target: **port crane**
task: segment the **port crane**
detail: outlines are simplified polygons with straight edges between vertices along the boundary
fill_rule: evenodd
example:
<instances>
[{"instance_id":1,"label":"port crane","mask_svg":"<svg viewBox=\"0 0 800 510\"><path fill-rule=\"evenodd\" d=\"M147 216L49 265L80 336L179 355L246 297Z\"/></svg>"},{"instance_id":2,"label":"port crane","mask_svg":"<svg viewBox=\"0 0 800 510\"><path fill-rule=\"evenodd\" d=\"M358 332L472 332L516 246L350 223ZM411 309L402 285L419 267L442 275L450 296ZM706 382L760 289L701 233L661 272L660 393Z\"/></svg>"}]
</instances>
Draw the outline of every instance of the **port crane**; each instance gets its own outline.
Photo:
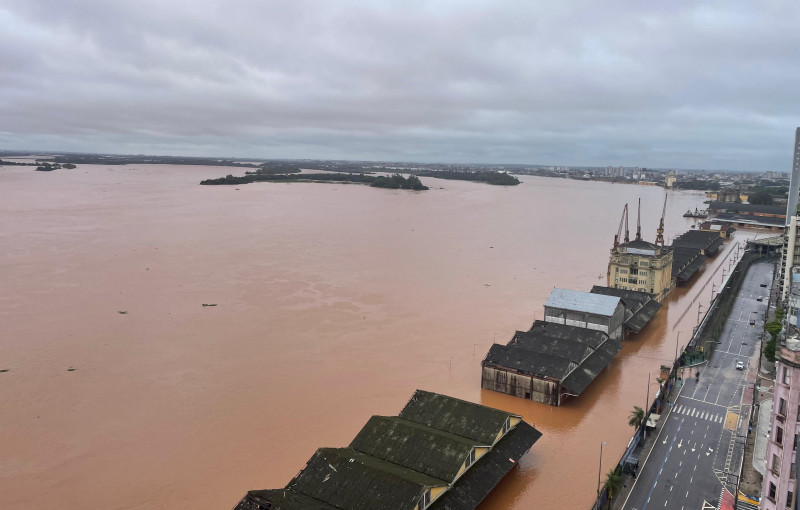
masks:
<instances>
[{"instance_id":1,"label":"port crane","mask_svg":"<svg viewBox=\"0 0 800 510\"><path fill-rule=\"evenodd\" d=\"M659 226L657 230L657 234L655 244L660 245L663 249L664 245L664 221L667 199L667 195L665 192L664 205L663 203L662 213Z\"/></svg>"},{"instance_id":2,"label":"port crane","mask_svg":"<svg viewBox=\"0 0 800 510\"><path fill-rule=\"evenodd\" d=\"M641 241L642 240L641 233L641 198L638 199L637 220L637 227L635 240Z\"/></svg>"},{"instance_id":3,"label":"port crane","mask_svg":"<svg viewBox=\"0 0 800 510\"><path fill-rule=\"evenodd\" d=\"M617 233L614 237L614 241L613 248L615 249L620 245L619 240L622 235L623 231L623 224L625 228L624 233L624 243L629 243L628 217L628 204L625 204L620 222Z\"/></svg>"}]
</instances>

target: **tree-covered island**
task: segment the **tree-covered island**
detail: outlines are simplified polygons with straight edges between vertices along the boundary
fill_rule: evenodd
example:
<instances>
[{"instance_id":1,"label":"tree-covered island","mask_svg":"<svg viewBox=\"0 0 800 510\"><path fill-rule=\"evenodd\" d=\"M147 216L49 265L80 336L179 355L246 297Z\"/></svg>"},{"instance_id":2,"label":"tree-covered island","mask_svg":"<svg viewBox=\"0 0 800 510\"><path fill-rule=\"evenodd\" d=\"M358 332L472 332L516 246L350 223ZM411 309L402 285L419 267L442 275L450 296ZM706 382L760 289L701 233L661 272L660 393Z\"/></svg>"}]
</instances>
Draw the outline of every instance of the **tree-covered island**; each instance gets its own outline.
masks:
<instances>
[{"instance_id":1,"label":"tree-covered island","mask_svg":"<svg viewBox=\"0 0 800 510\"><path fill-rule=\"evenodd\" d=\"M240 177L229 174L222 178L202 180L200 185L237 185L255 182L322 182L367 184L372 187L414 190L420 191L430 189L423 184L416 175L405 177L400 174L394 174L390 176L380 176L360 174L340 173L302 173L278 174L267 172L247 172Z\"/></svg>"},{"instance_id":2,"label":"tree-covered island","mask_svg":"<svg viewBox=\"0 0 800 510\"><path fill-rule=\"evenodd\" d=\"M418 176L452 180L463 180L488 183L494 185L502 185L511 186L520 184L521 181L516 177L506 172L490 171L459 171L437 170L430 170L426 171L416 172Z\"/></svg>"}]
</instances>

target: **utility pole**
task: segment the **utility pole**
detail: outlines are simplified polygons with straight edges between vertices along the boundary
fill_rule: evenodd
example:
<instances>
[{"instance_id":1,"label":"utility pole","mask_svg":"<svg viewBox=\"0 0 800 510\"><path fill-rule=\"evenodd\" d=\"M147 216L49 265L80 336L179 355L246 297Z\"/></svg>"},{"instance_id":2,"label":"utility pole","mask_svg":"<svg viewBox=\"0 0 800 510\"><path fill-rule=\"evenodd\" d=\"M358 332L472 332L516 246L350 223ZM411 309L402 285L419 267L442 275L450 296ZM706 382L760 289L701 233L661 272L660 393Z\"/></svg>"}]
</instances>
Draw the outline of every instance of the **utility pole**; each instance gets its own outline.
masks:
<instances>
[{"instance_id":1,"label":"utility pole","mask_svg":"<svg viewBox=\"0 0 800 510\"><path fill-rule=\"evenodd\" d=\"M600 493L601 474L602 468L602 458L603 446L608 444L604 441L600 443L600 454L598 471L597 494L597 500L599 503Z\"/></svg>"},{"instance_id":2,"label":"utility pole","mask_svg":"<svg viewBox=\"0 0 800 510\"><path fill-rule=\"evenodd\" d=\"M649 399L650 377L650 372L648 372L648 378L647 391L646 404L643 416L644 424L643 434L643 438L646 438L647 423L647 419L649 414L649 410L650 404Z\"/></svg>"}]
</instances>

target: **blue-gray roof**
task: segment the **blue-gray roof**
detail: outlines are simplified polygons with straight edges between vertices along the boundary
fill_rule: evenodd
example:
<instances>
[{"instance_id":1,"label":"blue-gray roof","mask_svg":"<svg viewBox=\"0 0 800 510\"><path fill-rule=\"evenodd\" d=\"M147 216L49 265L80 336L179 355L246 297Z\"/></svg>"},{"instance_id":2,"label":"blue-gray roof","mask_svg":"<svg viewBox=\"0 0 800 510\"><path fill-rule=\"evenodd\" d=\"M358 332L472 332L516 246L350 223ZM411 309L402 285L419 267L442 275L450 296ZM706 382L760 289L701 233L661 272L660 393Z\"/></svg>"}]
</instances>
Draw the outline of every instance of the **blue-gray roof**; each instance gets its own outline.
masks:
<instances>
[{"instance_id":1,"label":"blue-gray roof","mask_svg":"<svg viewBox=\"0 0 800 510\"><path fill-rule=\"evenodd\" d=\"M602 295L593 293L556 288L552 291L544 306L588 313L604 316L612 316L620 302L620 297Z\"/></svg>"}]
</instances>

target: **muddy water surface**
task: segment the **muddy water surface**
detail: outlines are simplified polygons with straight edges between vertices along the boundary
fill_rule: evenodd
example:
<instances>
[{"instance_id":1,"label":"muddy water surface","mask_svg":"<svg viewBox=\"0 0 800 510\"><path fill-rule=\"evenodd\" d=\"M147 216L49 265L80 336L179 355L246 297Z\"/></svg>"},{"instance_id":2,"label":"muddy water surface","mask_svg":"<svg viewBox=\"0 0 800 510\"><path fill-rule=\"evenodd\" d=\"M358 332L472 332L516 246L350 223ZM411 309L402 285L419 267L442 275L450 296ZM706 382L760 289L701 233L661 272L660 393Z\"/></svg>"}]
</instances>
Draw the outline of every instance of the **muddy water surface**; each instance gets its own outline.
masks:
<instances>
[{"instance_id":1,"label":"muddy water surface","mask_svg":"<svg viewBox=\"0 0 800 510\"><path fill-rule=\"evenodd\" d=\"M253 184L236 187L196 185L200 180L230 173L226 168L151 166L113 167L81 165L78 169L41 173L26 167L0 167L0 370L0 443L0 493L5 509L59 508L69 509L231 508L248 489L283 487L319 446L346 446L371 414L396 415L417 387L520 413L545 434L480 509L589 508L595 495L600 441L605 441L603 472L619 459L632 433L626 422L633 405L645 406L648 376L674 357L676 342L685 343L697 318L697 302L707 303L731 248L729 243L690 289L675 291L654 322L632 340L581 397L558 409L480 389L480 361L493 341L506 343L516 329L527 329L554 286L583 290L604 283L608 254L623 204L642 197L644 237L653 241L665 191L652 187L525 177L522 185L510 188L423 178L433 190L420 193L331 184ZM667 201L667 240L692 225L681 213L702 204L702 193L671 191Z\"/></svg>"}]
</instances>

